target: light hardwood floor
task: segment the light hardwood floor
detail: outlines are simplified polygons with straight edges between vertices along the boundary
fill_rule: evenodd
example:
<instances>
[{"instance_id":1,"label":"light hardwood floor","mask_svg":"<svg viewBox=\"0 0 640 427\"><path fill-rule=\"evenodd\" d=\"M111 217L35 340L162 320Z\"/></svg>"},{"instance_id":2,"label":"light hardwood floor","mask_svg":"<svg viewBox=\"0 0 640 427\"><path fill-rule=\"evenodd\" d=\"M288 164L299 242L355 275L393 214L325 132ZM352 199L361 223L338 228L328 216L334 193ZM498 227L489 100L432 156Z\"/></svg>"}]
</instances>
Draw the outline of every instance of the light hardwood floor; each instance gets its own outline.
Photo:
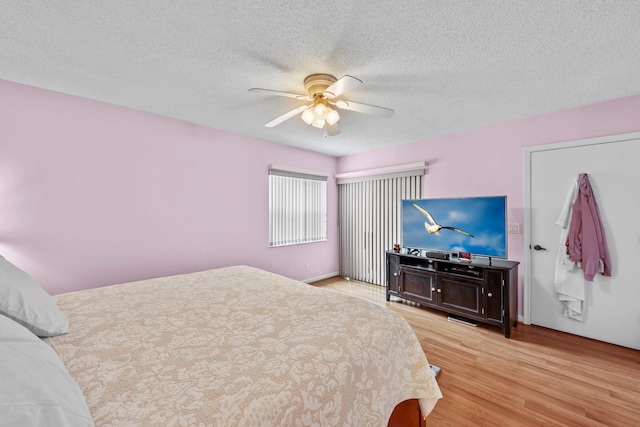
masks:
<instances>
[{"instance_id":1,"label":"light hardwood floor","mask_svg":"<svg viewBox=\"0 0 640 427\"><path fill-rule=\"evenodd\" d=\"M442 371L438 379L444 398L440 400L427 420L427 427L455 426L640 426L640 351L625 348L563 333L540 327L520 324L512 333L511 339L504 338L501 330L487 325L472 326L448 321L446 313L429 309L392 297L391 302L386 301L384 288L371 284L335 277L311 283L316 286L351 295L394 310L411 325L420 341L430 363L441 367Z\"/></svg>"}]
</instances>

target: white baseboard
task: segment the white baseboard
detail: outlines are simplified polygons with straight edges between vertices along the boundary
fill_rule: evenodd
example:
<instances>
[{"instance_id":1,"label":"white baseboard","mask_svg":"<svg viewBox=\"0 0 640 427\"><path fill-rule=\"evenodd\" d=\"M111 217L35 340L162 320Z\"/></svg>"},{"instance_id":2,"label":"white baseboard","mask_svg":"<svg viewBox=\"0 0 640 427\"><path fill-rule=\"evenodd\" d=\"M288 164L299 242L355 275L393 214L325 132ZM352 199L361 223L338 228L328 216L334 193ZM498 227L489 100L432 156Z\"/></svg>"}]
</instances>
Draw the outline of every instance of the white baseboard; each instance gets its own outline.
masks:
<instances>
[{"instance_id":1,"label":"white baseboard","mask_svg":"<svg viewBox=\"0 0 640 427\"><path fill-rule=\"evenodd\" d=\"M309 283L325 279L337 276L339 275L339 272L335 272L324 275L306 279L302 280L301 281L305 283Z\"/></svg>"}]
</instances>

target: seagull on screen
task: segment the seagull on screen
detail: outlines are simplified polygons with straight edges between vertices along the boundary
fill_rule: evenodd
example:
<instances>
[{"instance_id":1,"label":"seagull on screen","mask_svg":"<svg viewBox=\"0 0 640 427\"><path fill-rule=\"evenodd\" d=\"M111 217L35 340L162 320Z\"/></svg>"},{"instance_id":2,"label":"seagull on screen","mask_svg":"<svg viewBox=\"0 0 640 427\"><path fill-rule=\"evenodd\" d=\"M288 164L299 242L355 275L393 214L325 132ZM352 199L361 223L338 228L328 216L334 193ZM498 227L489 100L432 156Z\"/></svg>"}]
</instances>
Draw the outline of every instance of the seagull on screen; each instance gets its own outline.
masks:
<instances>
[{"instance_id":1,"label":"seagull on screen","mask_svg":"<svg viewBox=\"0 0 640 427\"><path fill-rule=\"evenodd\" d=\"M448 226L443 226L436 223L436 222L429 212L416 204L412 202L412 203L427 219L424 224L426 231L430 234L440 235L439 231L442 229L450 230L473 238L474 236L467 232L457 228Z\"/></svg>"}]
</instances>

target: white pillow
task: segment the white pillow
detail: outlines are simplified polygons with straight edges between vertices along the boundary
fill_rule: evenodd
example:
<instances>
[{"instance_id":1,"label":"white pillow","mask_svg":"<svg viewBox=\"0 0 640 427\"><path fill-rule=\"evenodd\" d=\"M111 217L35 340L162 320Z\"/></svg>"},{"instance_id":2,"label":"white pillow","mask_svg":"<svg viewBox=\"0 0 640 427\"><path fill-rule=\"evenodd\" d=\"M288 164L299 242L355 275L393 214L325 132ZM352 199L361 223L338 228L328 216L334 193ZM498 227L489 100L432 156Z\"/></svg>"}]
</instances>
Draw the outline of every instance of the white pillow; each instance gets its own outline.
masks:
<instances>
[{"instance_id":1,"label":"white pillow","mask_svg":"<svg viewBox=\"0 0 640 427\"><path fill-rule=\"evenodd\" d=\"M26 273L8 261L0 255L0 313L16 321L30 330L38 336L49 337L64 334L69 331L68 321L66 317L58 307L54 298L41 288L39 284Z\"/></svg>"},{"instance_id":2,"label":"white pillow","mask_svg":"<svg viewBox=\"0 0 640 427\"><path fill-rule=\"evenodd\" d=\"M0 314L0 427L27 426L42 426L79 427L94 426L91 416L84 397L78 386L71 377L59 357L51 347L23 326Z\"/></svg>"}]
</instances>

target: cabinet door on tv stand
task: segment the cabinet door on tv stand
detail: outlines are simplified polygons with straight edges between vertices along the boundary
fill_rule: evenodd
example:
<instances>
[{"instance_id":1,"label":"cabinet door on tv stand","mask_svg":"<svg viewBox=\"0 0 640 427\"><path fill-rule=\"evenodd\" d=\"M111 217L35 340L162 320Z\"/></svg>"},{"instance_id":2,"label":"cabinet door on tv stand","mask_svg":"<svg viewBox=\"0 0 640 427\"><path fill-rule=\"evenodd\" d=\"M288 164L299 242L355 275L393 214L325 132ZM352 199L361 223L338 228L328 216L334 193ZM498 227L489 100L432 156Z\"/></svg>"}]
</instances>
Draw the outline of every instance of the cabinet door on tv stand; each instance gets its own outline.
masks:
<instances>
[{"instance_id":1,"label":"cabinet door on tv stand","mask_svg":"<svg viewBox=\"0 0 640 427\"><path fill-rule=\"evenodd\" d=\"M400 296L407 299L429 306L435 306L437 303L437 285L436 280L437 276L435 272L425 272L424 270L409 268L411 267L401 266L400 285Z\"/></svg>"},{"instance_id":2,"label":"cabinet door on tv stand","mask_svg":"<svg viewBox=\"0 0 640 427\"><path fill-rule=\"evenodd\" d=\"M502 271L492 270L486 270L486 316L488 320L494 320L500 323L504 322L504 309L503 305L504 297L504 280Z\"/></svg>"},{"instance_id":3,"label":"cabinet door on tv stand","mask_svg":"<svg viewBox=\"0 0 640 427\"><path fill-rule=\"evenodd\" d=\"M399 295L400 277L400 257L397 255L387 254L386 259L387 264L386 267L386 282L387 286L386 293L386 298L388 302L391 295Z\"/></svg>"},{"instance_id":4,"label":"cabinet door on tv stand","mask_svg":"<svg viewBox=\"0 0 640 427\"><path fill-rule=\"evenodd\" d=\"M448 312L464 316L483 317L482 312L481 301L482 287L483 281L479 279L460 277L452 275L440 275L438 283L440 292L439 295L439 306Z\"/></svg>"}]
</instances>

